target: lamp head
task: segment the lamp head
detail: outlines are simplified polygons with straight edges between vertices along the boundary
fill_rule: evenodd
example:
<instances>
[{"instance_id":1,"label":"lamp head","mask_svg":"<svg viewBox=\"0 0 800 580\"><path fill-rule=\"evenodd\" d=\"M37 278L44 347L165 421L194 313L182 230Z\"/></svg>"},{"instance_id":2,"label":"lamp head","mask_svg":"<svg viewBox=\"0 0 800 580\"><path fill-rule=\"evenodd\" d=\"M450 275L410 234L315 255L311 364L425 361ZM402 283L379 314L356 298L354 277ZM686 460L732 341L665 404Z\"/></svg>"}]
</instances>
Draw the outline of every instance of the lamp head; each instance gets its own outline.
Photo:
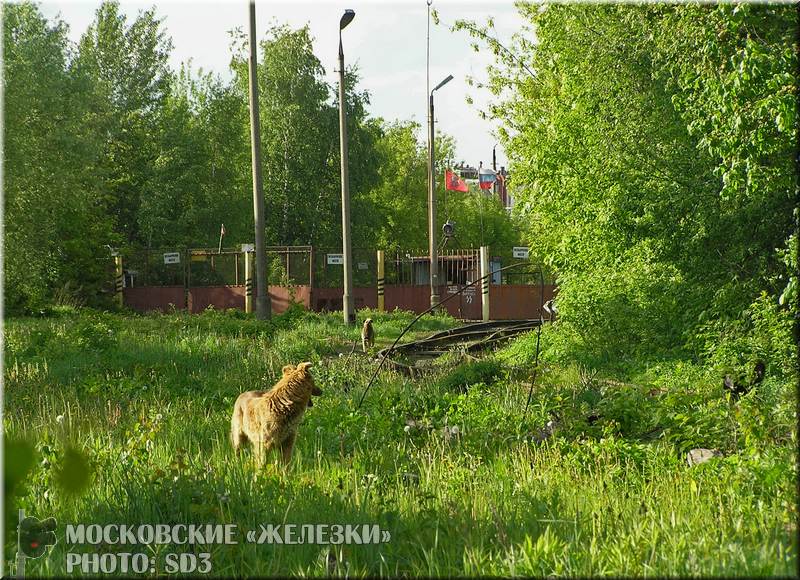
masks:
<instances>
[{"instance_id":1,"label":"lamp head","mask_svg":"<svg viewBox=\"0 0 800 580\"><path fill-rule=\"evenodd\" d=\"M340 30L342 30L352 21L355 16L354 10L350 9L346 9L340 20Z\"/></svg>"},{"instance_id":2,"label":"lamp head","mask_svg":"<svg viewBox=\"0 0 800 580\"><path fill-rule=\"evenodd\" d=\"M433 92L437 90L446 84L453 79L453 75L448 75L445 79L438 84L431 92Z\"/></svg>"}]
</instances>

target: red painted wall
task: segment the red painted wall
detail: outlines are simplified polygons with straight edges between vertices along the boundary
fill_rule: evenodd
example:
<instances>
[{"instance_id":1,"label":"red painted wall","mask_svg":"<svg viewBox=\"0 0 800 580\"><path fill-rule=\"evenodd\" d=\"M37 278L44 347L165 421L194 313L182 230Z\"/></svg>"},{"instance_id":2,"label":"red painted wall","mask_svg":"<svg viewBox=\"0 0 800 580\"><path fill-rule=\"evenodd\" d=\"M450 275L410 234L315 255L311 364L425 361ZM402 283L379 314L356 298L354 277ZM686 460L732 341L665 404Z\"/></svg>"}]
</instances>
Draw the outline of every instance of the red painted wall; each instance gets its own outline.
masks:
<instances>
[{"instance_id":1,"label":"red painted wall","mask_svg":"<svg viewBox=\"0 0 800 580\"><path fill-rule=\"evenodd\" d=\"M240 286L233 285L229 286L193 287L189 289L189 308L190 312L195 313L203 312L210 304L216 309L226 309L231 308L244 309L245 303L245 286Z\"/></svg>"},{"instance_id":2,"label":"red painted wall","mask_svg":"<svg viewBox=\"0 0 800 580\"><path fill-rule=\"evenodd\" d=\"M341 311L343 308L342 300L343 292L343 288L313 288L313 305L312 309L319 312L324 311ZM353 287L353 300L355 310L366 308L377 308L377 289L374 287Z\"/></svg>"},{"instance_id":3,"label":"red painted wall","mask_svg":"<svg viewBox=\"0 0 800 580\"><path fill-rule=\"evenodd\" d=\"M163 287L136 287L123 289L123 301L124 305L139 312L158 311L164 312L169 310L171 303L177 309L181 309L185 308L184 286L165 286Z\"/></svg>"},{"instance_id":4,"label":"red painted wall","mask_svg":"<svg viewBox=\"0 0 800 580\"><path fill-rule=\"evenodd\" d=\"M540 289L538 285L490 285L490 319L494 320L523 319L538 318L541 303L553 298L556 286L552 285L544 285L544 298L540 300Z\"/></svg>"},{"instance_id":5,"label":"red painted wall","mask_svg":"<svg viewBox=\"0 0 800 580\"><path fill-rule=\"evenodd\" d=\"M308 309L310 309L311 300L311 286L301 285L289 287L275 286L269 286L268 289L271 301L272 313L279 314L285 312L291 303L292 299L296 302L301 304Z\"/></svg>"},{"instance_id":6,"label":"red painted wall","mask_svg":"<svg viewBox=\"0 0 800 580\"><path fill-rule=\"evenodd\" d=\"M544 298L540 299L538 286L518 285L490 285L490 318L494 320L538 318L540 303L554 297L556 286L544 285ZM272 303L272 311L277 314L286 311L292 299L315 311L334 311L342 309L342 288L312 288L308 286L296 286L289 288L278 286L269 286L269 292ZM169 310L171 304L178 309L185 308L183 286L178 286L125 288L123 292L125 305L140 312ZM189 310L194 313L201 312L211 304L217 309L235 308L244 309L245 289L243 285L196 287L189 289ZM388 312L396 308L420 313L428 309L430 305L430 290L428 286L412 285L386 285L385 290L385 307ZM482 315L479 285L475 285L460 295L444 303L443 307L454 317L469 320L480 320ZM354 305L356 309L377 308L377 290L373 287L355 287L354 292ZM440 297L443 301L460 287L441 286Z\"/></svg>"}]
</instances>

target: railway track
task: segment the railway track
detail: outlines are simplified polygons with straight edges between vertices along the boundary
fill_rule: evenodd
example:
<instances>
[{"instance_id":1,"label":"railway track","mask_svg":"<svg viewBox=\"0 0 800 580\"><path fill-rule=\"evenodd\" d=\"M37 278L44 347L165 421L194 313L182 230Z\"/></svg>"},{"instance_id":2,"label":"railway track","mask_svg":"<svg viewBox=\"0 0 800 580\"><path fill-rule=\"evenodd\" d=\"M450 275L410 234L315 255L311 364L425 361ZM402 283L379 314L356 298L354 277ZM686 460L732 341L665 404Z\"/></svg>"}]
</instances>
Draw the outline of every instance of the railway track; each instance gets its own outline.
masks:
<instances>
[{"instance_id":1,"label":"railway track","mask_svg":"<svg viewBox=\"0 0 800 580\"><path fill-rule=\"evenodd\" d=\"M435 333L425 338L383 349L375 354L378 359L386 358L386 363L395 370L407 375L414 376L430 369L432 360L450 352L457 351L465 355L490 349L516 336L536 329L542 322L538 319L523 319L473 323Z\"/></svg>"}]
</instances>

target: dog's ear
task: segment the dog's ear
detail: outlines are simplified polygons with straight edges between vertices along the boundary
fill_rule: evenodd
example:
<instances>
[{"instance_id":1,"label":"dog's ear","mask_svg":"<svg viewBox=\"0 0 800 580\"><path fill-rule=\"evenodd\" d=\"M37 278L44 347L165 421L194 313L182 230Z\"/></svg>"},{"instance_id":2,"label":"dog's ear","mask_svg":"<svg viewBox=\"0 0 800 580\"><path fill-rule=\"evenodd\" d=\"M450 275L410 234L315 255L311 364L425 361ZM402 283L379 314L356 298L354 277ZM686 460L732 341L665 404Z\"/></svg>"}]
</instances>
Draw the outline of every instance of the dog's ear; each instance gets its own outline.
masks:
<instances>
[{"instance_id":1,"label":"dog's ear","mask_svg":"<svg viewBox=\"0 0 800 580\"><path fill-rule=\"evenodd\" d=\"M282 371L283 375L286 375L296 370L296 369L295 365L291 364L290 364L283 366Z\"/></svg>"},{"instance_id":2,"label":"dog's ear","mask_svg":"<svg viewBox=\"0 0 800 580\"><path fill-rule=\"evenodd\" d=\"M300 371L306 372L307 370L313 366L311 362L303 362L297 365L297 370Z\"/></svg>"}]
</instances>

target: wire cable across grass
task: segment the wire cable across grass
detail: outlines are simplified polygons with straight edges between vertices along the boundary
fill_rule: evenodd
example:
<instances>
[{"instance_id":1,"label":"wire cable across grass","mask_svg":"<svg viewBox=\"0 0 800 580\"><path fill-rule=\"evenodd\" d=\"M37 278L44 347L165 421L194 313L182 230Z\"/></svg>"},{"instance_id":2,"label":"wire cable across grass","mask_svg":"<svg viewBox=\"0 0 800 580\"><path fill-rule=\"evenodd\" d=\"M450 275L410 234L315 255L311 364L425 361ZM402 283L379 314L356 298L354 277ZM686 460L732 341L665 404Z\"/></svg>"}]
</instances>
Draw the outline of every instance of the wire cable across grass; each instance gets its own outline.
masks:
<instances>
[{"instance_id":1,"label":"wire cable across grass","mask_svg":"<svg viewBox=\"0 0 800 580\"><path fill-rule=\"evenodd\" d=\"M433 311L462 293L469 288L481 282L499 272L532 264L528 262L519 262L492 271L478 278L430 308L419 314L404 328L389 348L382 351L383 355L378 364L360 399L357 409L361 408L367 393L377 377L380 370L391 353L395 351L395 348L400 340L413 325L417 323L423 316ZM533 376L522 418L523 421L529 406L537 374L540 348L540 341L541 327L544 321L542 313L544 301L544 282L542 270L538 268L532 272L538 274L540 281L540 297L539 320L537 325L537 337ZM489 327L495 331L486 338L485 342L497 340L498 330L494 327ZM450 334L459 329L451 329ZM436 335L428 338L436 338Z\"/></svg>"}]
</instances>

